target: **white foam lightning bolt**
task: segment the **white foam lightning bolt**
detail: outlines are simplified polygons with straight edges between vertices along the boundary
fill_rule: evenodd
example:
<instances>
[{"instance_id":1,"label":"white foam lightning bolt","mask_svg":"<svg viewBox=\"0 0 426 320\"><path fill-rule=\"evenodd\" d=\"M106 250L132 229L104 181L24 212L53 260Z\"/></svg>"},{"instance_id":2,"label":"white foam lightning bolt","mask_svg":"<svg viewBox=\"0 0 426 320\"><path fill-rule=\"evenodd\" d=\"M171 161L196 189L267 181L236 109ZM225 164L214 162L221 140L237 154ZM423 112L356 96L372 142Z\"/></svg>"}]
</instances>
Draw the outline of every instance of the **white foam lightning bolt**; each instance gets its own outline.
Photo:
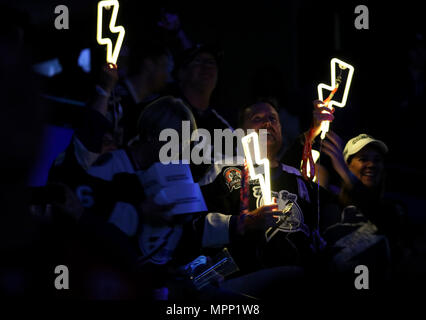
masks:
<instances>
[{"instance_id":1,"label":"white foam lightning bolt","mask_svg":"<svg viewBox=\"0 0 426 320\"><path fill-rule=\"evenodd\" d=\"M105 1L100 1L98 4L97 29L97 42L101 45L107 45L107 62L110 63L116 64L125 34L125 30L123 26L115 26L119 8L119 4L118 0L107 0ZM115 45L113 50L113 44L110 38L103 38L102 34L103 18L103 8L109 9L113 7L112 15L110 21L109 28L112 33L118 33L118 37Z\"/></svg>"},{"instance_id":2,"label":"white foam lightning bolt","mask_svg":"<svg viewBox=\"0 0 426 320\"><path fill-rule=\"evenodd\" d=\"M337 58L333 58L330 63L331 67L331 86L322 83L317 86L319 100L324 101L323 92L324 89L329 91L333 91L336 87L336 65L338 65L340 69L349 69L349 72L347 78L343 95L341 103L332 99L325 106L331 109L331 107L336 106L342 108L346 105L349 89L351 84L352 78L354 71L354 67ZM325 134L329 131L329 121L323 121L321 124L321 139L325 139ZM322 112L325 113L325 111Z\"/></svg>"},{"instance_id":3,"label":"white foam lightning bolt","mask_svg":"<svg viewBox=\"0 0 426 320\"><path fill-rule=\"evenodd\" d=\"M268 205L272 204L271 192L270 179L270 164L268 159L266 158L261 159L258 134L254 132L247 135L242 138L242 143L244 152L249 170L250 179L254 180L258 179L260 184L261 190L262 192L264 205ZM261 172L256 174L253 161L253 157L256 164L262 168L256 168ZM249 148L251 143L253 144L253 148ZM254 155L252 157L252 150L254 151Z\"/></svg>"}]
</instances>

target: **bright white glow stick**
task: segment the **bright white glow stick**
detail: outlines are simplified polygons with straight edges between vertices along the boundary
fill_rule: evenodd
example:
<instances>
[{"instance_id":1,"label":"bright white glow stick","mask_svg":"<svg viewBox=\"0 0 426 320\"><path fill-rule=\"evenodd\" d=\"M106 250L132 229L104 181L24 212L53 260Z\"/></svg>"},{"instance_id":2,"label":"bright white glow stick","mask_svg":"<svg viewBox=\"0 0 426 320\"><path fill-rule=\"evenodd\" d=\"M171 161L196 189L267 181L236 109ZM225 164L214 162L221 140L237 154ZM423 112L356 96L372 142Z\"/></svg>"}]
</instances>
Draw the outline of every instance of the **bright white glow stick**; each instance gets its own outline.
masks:
<instances>
[{"instance_id":1,"label":"bright white glow stick","mask_svg":"<svg viewBox=\"0 0 426 320\"><path fill-rule=\"evenodd\" d=\"M261 190L262 192L264 205L268 205L272 204L271 192L270 179L270 164L268 159L266 158L261 159L260 153L259 140L258 134L254 132L247 135L242 138L242 143L244 152L249 170L250 179L254 180L258 179L260 184ZM254 163L264 168L257 168L258 173L256 174L254 166ZM250 144L252 144L254 148L250 148ZM253 157L255 162L253 163ZM253 149L254 155L252 152Z\"/></svg>"},{"instance_id":2,"label":"bright white glow stick","mask_svg":"<svg viewBox=\"0 0 426 320\"><path fill-rule=\"evenodd\" d=\"M97 27L97 42L101 45L107 45L107 57L106 59L108 63L116 64L118 57L123 41L125 33L125 30L123 26L115 26L119 8L119 4L118 0L109 0L105 1L100 1L98 4ZM112 33L118 33L118 37L114 49L113 48L113 44L110 38L103 38L102 34L103 18L103 9L105 8L109 10L113 6L112 16L110 21L109 28Z\"/></svg>"},{"instance_id":3,"label":"bright white glow stick","mask_svg":"<svg viewBox=\"0 0 426 320\"><path fill-rule=\"evenodd\" d=\"M319 158L320 154L317 150L313 150L312 148L311 153L312 151L312 157L315 164ZM308 157L307 164L307 175L310 179L311 178L310 169L310 162ZM316 176L313 181L315 182L316 178ZM303 161L302 162L303 164Z\"/></svg>"},{"instance_id":4,"label":"bright white glow stick","mask_svg":"<svg viewBox=\"0 0 426 320\"><path fill-rule=\"evenodd\" d=\"M323 90L332 91L336 86L336 65L338 65L340 69L350 69L347 77L344 91L341 103L332 99L331 99L326 106L331 109L334 105L335 106L342 108L346 105L349 89L351 84L352 78L354 71L354 67L336 58L333 58L330 63L331 67L331 86L322 83L317 86L319 100L323 101ZM325 134L329 131L329 121L322 121L321 126L321 139L325 139ZM326 113L326 111L322 111L322 113Z\"/></svg>"}]
</instances>

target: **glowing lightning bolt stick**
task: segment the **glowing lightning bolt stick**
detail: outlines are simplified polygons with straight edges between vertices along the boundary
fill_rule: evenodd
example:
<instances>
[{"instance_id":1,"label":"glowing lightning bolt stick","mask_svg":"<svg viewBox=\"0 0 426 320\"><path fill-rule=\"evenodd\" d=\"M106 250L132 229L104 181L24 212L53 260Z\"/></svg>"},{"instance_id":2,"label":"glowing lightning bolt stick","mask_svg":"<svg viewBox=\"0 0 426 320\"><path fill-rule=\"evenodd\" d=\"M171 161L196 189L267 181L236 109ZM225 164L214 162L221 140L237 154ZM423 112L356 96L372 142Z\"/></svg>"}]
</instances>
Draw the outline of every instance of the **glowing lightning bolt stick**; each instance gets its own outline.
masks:
<instances>
[{"instance_id":1,"label":"glowing lightning bolt stick","mask_svg":"<svg viewBox=\"0 0 426 320\"><path fill-rule=\"evenodd\" d=\"M243 148L247 163L251 180L259 180L264 202L264 205L268 205L272 204L271 194L270 179L270 167L269 160L266 158L261 159L260 153L259 140L258 134L254 132L242 138L242 142ZM253 161L253 157L256 164L263 168L257 168L258 173L256 174ZM252 144L254 148L250 148L250 144ZM251 152L254 151L254 154Z\"/></svg>"},{"instance_id":2,"label":"glowing lightning bolt stick","mask_svg":"<svg viewBox=\"0 0 426 320\"><path fill-rule=\"evenodd\" d=\"M319 100L323 101L325 106L332 110L333 106L341 107L342 108L345 106L354 71L354 67L336 58L333 58L330 63L331 67L331 86L322 83L317 86ZM349 69L349 72L347 78L343 95L341 103L332 99L339 86L340 82L336 82L336 66L337 64L341 70ZM321 139L325 139L325 134L329 131L329 121L323 121L321 124ZM323 88L331 92L330 96L325 100L323 100ZM321 112L325 113L326 111Z\"/></svg>"},{"instance_id":3,"label":"glowing lightning bolt stick","mask_svg":"<svg viewBox=\"0 0 426 320\"><path fill-rule=\"evenodd\" d=\"M106 59L108 63L116 64L125 34L125 30L123 26L115 26L118 12L119 8L119 4L118 0L108 0L106 1L100 1L98 4L97 29L97 42L101 45L107 45L107 57ZM109 28L112 33L118 33L118 36L116 44L113 51L113 46L112 42L110 38L103 38L102 34L103 18L103 9L104 7L109 10L113 6L112 16L110 21Z\"/></svg>"}]
</instances>

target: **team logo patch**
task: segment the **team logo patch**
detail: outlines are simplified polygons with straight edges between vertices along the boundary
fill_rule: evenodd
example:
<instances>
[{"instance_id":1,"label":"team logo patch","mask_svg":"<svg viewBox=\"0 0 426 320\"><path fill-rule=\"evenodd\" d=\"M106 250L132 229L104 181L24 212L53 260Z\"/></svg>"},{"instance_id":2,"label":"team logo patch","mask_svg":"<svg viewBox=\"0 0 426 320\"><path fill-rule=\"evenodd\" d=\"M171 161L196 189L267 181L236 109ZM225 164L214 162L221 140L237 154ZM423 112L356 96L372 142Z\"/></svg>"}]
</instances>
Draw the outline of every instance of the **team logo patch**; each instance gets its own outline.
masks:
<instances>
[{"instance_id":1,"label":"team logo patch","mask_svg":"<svg viewBox=\"0 0 426 320\"><path fill-rule=\"evenodd\" d=\"M278 192L272 191L271 195L277 199L278 209L284 213L283 215L279 216L276 227L268 229L265 234L268 241L278 232L292 233L301 231L302 232L309 236L310 233L309 228L304 222L304 217L302 211L297 202L298 196L285 190L282 190ZM256 199L256 206L257 208L264 205L260 186L253 186L253 195Z\"/></svg>"},{"instance_id":2,"label":"team logo patch","mask_svg":"<svg viewBox=\"0 0 426 320\"><path fill-rule=\"evenodd\" d=\"M235 167L230 167L225 170L223 174L226 183L230 191L238 189L241 187L241 182L242 174L241 170Z\"/></svg>"}]
</instances>

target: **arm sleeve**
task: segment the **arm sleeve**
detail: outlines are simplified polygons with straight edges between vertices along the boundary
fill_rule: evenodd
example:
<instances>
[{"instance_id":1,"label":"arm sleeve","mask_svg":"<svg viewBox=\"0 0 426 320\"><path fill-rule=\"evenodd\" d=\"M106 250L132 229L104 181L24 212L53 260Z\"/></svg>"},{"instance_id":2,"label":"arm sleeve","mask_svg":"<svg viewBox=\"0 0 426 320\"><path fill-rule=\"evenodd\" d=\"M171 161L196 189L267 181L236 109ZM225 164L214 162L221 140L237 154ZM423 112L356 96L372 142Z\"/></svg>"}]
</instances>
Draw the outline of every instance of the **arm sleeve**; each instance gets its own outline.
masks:
<instances>
[{"instance_id":1,"label":"arm sleeve","mask_svg":"<svg viewBox=\"0 0 426 320\"><path fill-rule=\"evenodd\" d=\"M102 139L105 133L113 130L112 123L105 117L100 113L94 110L87 108L84 119L76 130L76 134L75 134L78 139L87 150L94 153L100 153L102 146Z\"/></svg>"},{"instance_id":2,"label":"arm sleeve","mask_svg":"<svg viewBox=\"0 0 426 320\"><path fill-rule=\"evenodd\" d=\"M199 218L197 222L194 225L198 232L202 247L207 248L217 248L229 244L234 239L233 232L235 229L235 218L239 213L239 189L230 191L224 182L222 172L220 171L215 178L210 180L211 182L200 186L207 205L208 213Z\"/></svg>"}]
</instances>

